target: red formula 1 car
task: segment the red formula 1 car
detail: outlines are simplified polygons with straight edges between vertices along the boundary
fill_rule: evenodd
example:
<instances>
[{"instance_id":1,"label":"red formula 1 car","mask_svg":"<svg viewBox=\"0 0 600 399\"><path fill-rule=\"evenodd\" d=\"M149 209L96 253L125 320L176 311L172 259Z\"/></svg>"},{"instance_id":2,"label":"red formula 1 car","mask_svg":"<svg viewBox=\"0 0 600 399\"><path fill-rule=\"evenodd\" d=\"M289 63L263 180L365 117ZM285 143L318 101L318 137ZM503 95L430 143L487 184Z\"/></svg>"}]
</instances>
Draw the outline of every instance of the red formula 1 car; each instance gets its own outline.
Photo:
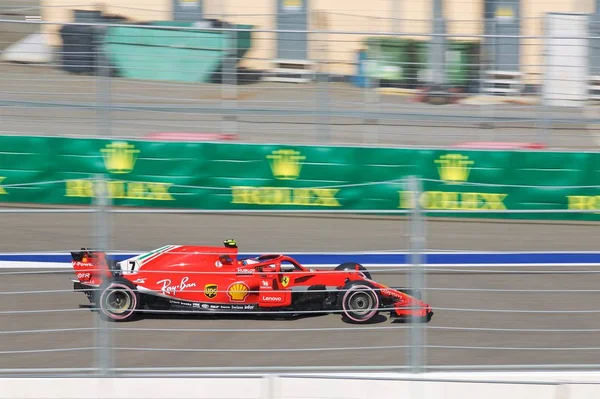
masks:
<instances>
[{"instance_id":1,"label":"red formula 1 car","mask_svg":"<svg viewBox=\"0 0 600 399\"><path fill-rule=\"evenodd\" d=\"M83 291L102 317L111 321L127 321L144 312L162 311L211 312L215 313L236 312L298 315L302 313L341 313L346 322L367 323L381 311L390 312L391 317L429 322L433 313L430 306L422 301L418 292L392 288L374 281L364 267L355 263L344 263L332 270L315 270L305 268L292 258L284 255L268 254L239 260L237 246L233 240L225 240L225 247L170 245L118 262L109 258L104 252L85 249L72 253L72 264L77 276L74 281L74 291Z\"/></svg>"}]
</instances>

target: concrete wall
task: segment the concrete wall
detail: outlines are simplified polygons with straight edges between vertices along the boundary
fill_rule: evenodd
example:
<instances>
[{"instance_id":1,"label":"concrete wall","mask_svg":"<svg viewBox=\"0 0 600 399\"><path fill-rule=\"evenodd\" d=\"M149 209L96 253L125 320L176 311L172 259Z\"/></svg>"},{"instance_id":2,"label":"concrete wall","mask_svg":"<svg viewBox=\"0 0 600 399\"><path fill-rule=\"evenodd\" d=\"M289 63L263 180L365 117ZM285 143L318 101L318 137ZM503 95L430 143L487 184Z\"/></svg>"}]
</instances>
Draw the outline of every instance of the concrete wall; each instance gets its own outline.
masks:
<instances>
[{"instance_id":1,"label":"concrete wall","mask_svg":"<svg viewBox=\"0 0 600 399\"><path fill-rule=\"evenodd\" d=\"M411 1L398 1L394 10L392 0L372 0L366 4L363 0L310 0L311 15L310 27L316 29L327 29L331 31L354 31L362 33L350 34L330 34L314 35L309 46L311 58L327 58L330 62L328 69L335 73L353 73L357 50L361 48L364 38L376 32L395 30L413 37L421 37L432 31L430 18L431 0ZM213 17L222 17L231 22L255 25L259 29L275 29L275 0L204 0L205 13ZM521 0L522 29L520 34L528 36L543 35L542 16L548 12L594 12L594 0ZM464 35L483 35L484 25L482 20L485 0L445 0L445 15L448 20L449 33L455 37L465 39ZM171 0L103 0L106 12L124 15L135 20L158 20L171 18L172 8ZM269 60L276 57L276 34L269 32L256 32L254 36L254 47L247 55L246 66L264 68L269 65ZM521 70L534 78L543 71L542 43L542 39L523 39L521 45ZM42 0L44 21L66 23L73 17L69 6L75 3L69 0ZM78 9L94 9L99 0L78 0ZM58 35L51 35L51 44L58 45L60 41ZM58 26L46 28L46 32L55 32ZM328 41L324 49L319 43L324 40ZM402 19L395 22L393 16Z\"/></svg>"},{"instance_id":2,"label":"concrete wall","mask_svg":"<svg viewBox=\"0 0 600 399\"><path fill-rule=\"evenodd\" d=\"M332 398L365 399L375 398L382 399L404 397L457 399L471 398L510 399L578 399L597 398L600 394L600 386L597 379L584 384L582 380L571 383L563 380L560 385L554 380L560 377L536 378L523 373L520 378L504 378L498 373L491 373L487 377L477 373L464 373L459 377L449 377L444 381L426 378L422 381L401 380L408 377L414 379L416 375L371 379L365 376L350 378L336 378L332 376L324 378L294 377L166 378L22 378L0 378L0 399L16 399L33 398L42 399L59 398L151 399L168 398L172 399L233 398L247 399L256 398L282 399L287 398L323 399Z\"/></svg>"}]
</instances>

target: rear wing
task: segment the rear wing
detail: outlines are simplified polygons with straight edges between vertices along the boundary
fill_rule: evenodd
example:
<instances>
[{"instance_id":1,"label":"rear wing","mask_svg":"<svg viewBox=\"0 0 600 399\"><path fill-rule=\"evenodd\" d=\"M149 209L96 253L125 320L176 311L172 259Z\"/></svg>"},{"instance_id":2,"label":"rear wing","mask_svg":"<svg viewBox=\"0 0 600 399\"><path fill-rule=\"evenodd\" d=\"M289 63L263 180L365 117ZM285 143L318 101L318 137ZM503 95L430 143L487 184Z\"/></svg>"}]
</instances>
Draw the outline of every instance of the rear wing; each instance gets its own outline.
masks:
<instances>
[{"instance_id":1,"label":"rear wing","mask_svg":"<svg viewBox=\"0 0 600 399\"><path fill-rule=\"evenodd\" d=\"M86 262L89 260L93 259L97 259L99 258L99 254L104 254L104 252L99 250L88 248L81 248L81 251L75 251L70 253L73 261L82 262Z\"/></svg>"},{"instance_id":2,"label":"rear wing","mask_svg":"<svg viewBox=\"0 0 600 399\"><path fill-rule=\"evenodd\" d=\"M82 248L81 251L74 251L70 253L72 258L72 265L76 273L77 278L79 282L94 285L99 285L103 282L105 278L110 278L113 274L111 266L113 262L109 259L107 259L105 251L87 248Z\"/></svg>"}]
</instances>

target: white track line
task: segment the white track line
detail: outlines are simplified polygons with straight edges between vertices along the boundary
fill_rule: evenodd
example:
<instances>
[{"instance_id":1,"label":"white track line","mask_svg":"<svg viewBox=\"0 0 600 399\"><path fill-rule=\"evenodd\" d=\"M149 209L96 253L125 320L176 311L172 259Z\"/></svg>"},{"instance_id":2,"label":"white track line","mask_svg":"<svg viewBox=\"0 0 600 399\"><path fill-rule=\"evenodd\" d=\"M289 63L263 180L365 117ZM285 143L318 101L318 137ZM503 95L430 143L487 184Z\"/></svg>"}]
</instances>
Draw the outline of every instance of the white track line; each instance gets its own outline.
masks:
<instances>
[{"instance_id":1,"label":"white track line","mask_svg":"<svg viewBox=\"0 0 600 399\"><path fill-rule=\"evenodd\" d=\"M456 263L454 264L424 264L423 268L444 268L449 267L472 268L510 267L558 267L562 266L567 267L583 266L592 267L599 267L600 263L524 263L520 264L512 263L498 263L466 264ZM0 269L14 269L18 270L35 269L68 269L72 268L71 263L57 262L26 262L0 261ZM364 263L363 266L370 268L394 268L401 269L411 267L409 264L374 264ZM303 264L308 268L332 268L338 266L337 264Z\"/></svg>"}]
</instances>

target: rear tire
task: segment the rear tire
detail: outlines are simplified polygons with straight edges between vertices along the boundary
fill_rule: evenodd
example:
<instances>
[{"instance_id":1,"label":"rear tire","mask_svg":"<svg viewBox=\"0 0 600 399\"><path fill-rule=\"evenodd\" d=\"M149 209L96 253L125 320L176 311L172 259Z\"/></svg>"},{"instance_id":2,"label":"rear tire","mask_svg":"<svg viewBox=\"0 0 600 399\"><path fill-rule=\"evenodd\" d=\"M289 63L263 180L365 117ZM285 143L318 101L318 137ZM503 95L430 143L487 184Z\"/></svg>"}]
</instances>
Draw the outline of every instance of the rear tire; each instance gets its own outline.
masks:
<instances>
[{"instance_id":1,"label":"rear tire","mask_svg":"<svg viewBox=\"0 0 600 399\"><path fill-rule=\"evenodd\" d=\"M343 320L355 323L366 323L379 314L379 308L381 303L381 299L379 294L370 283L363 281L351 281L344 286L338 297L338 309L341 309Z\"/></svg>"},{"instance_id":2,"label":"rear tire","mask_svg":"<svg viewBox=\"0 0 600 399\"><path fill-rule=\"evenodd\" d=\"M365 276L367 278L370 280L372 279L370 274L366 268L362 265L355 262L344 262L336 267L333 271L345 270L352 271L356 271L357 266L358 266L358 270L362 272Z\"/></svg>"},{"instance_id":3,"label":"rear tire","mask_svg":"<svg viewBox=\"0 0 600 399\"><path fill-rule=\"evenodd\" d=\"M96 294L96 304L101 318L108 321L119 322L130 321L137 315L136 312L140 307L141 302L139 293L135 287L125 279L117 278L108 281L101 285L100 289Z\"/></svg>"}]
</instances>

